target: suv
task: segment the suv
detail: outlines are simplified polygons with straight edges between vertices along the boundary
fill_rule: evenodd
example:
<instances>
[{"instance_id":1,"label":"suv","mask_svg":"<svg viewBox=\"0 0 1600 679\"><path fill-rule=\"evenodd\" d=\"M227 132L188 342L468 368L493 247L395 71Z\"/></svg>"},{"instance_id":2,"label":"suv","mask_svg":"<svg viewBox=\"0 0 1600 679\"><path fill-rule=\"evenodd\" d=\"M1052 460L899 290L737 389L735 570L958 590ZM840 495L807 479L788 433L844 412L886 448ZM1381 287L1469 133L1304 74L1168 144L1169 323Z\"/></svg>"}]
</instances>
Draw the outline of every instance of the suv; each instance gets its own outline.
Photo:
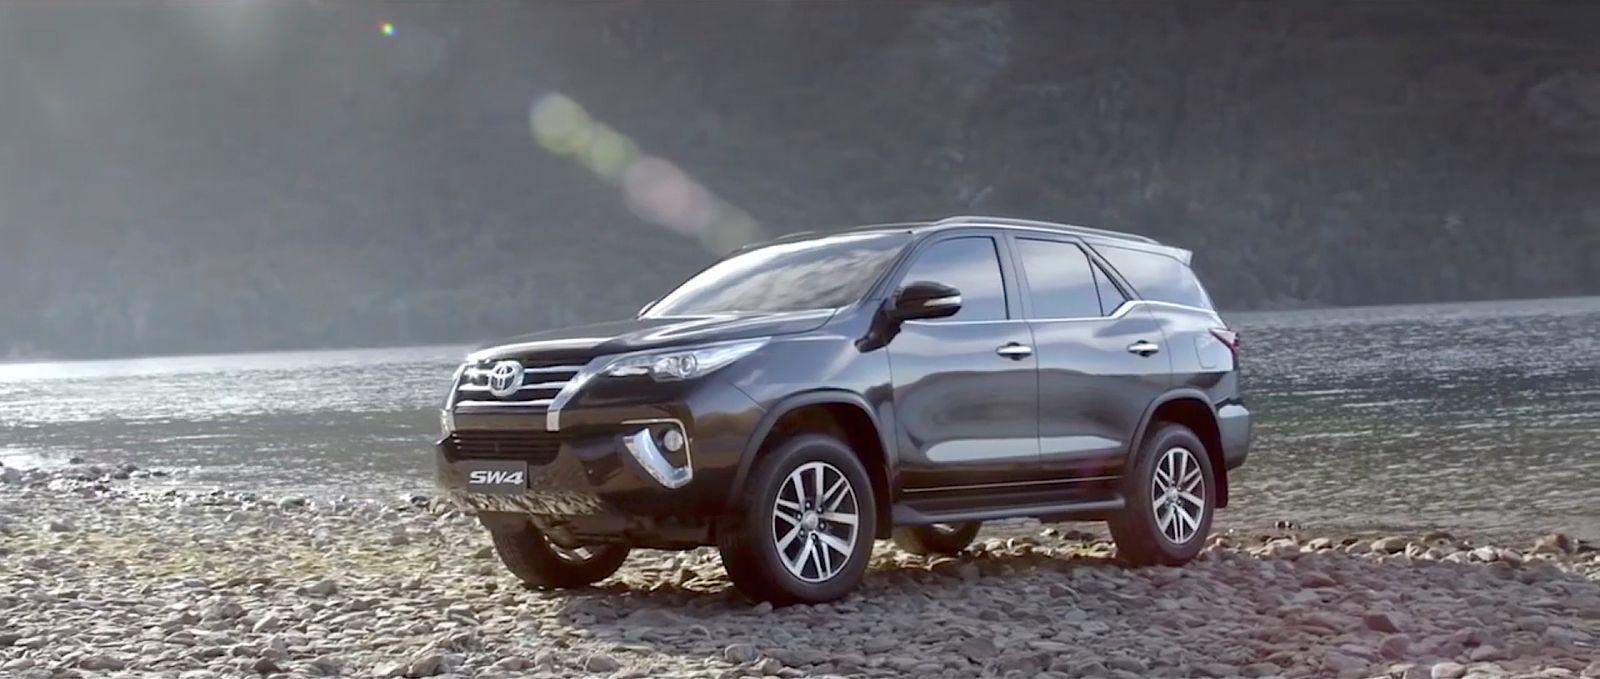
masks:
<instances>
[{"instance_id":1,"label":"suv","mask_svg":"<svg viewBox=\"0 0 1600 679\"><path fill-rule=\"evenodd\" d=\"M751 598L780 604L831 601L848 593L863 577L875 539L891 538L910 552L952 554L970 544L983 521L1012 518L1108 521L1121 558L1133 564L1183 564L1201 550L1216 510L1228 503L1228 471L1244 462L1251 419L1240 398L1236 342L1188 265L1192 253L1136 235L1049 223L986 217L956 217L933 222L881 225L828 234L799 234L742 249L696 274L629 320L528 335L479 350L458 370L443 411L437 463L440 482L454 503L479 517L506 566L526 584L541 588L580 587L614 574L632 548L685 549L715 544L734 585Z\"/></svg>"}]
</instances>

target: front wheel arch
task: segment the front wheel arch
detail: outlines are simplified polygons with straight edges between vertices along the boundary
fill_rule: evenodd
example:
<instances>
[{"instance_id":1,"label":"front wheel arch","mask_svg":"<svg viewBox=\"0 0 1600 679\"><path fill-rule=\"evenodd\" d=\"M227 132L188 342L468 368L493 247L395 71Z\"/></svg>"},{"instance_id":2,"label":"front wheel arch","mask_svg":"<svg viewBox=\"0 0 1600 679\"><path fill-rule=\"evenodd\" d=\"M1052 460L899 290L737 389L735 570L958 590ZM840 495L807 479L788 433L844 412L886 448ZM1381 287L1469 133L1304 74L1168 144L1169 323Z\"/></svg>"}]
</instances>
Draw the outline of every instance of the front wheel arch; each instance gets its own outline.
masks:
<instances>
[{"instance_id":1,"label":"front wheel arch","mask_svg":"<svg viewBox=\"0 0 1600 679\"><path fill-rule=\"evenodd\" d=\"M743 451L731 486L725 511L738 511L737 500L748 482L750 472L759 459L789 438L808 433L823 433L839 439L851 448L867 471L873 487L877 515L885 519L878 522L875 539L888 539L893 526L889 520L893 500L892 477L892 449L875 414L864 398L852 392L826 390L801 393L787 398L766 413L755 428Z\"/></svg>"}]
</instances>

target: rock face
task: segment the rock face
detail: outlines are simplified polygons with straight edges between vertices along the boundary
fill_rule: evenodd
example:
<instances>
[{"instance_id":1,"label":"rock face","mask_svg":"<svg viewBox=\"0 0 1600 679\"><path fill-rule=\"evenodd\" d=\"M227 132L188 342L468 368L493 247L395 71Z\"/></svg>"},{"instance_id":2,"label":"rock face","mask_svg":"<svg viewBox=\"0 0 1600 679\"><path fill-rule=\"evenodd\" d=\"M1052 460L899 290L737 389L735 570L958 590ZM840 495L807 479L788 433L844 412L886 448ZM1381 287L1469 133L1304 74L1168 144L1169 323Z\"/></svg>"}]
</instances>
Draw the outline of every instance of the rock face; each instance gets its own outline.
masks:
<instances>
[{"instance_id":1,"label":"rock face","mask_svg":"<svg viewBox=\"0 0 1600 679\"><path fill-rule=\"evenodd\" d=\"M116 488L84 497L36 485L0 486L0 510L7 532L0 542L0 677L106 676L217 677L697 677L1085 676L1488 677L1589 669L1600 637L1600 564L1591 553L1537 548L1516 560L1497 547L1491 562L1445 541L1337 536L1260 540L1222 535L1186 568L1126 569L1106 556L1115 550L1096 535L1046 535L1027 522L996 525L962 557L915 557L880 544L860 593L831 604L780 608L745 601L731 590L713 550L674 553L638 550L618 575L593 590L548 593L525 590L494 560L473 557L489 544L475 520L409 501L398 504L287 502L226 493L145 494ZM70 515L71 530L56 532L49 522ZM1454 550L1430 557L1436 541Z\"/></svg>"}]
</instances>

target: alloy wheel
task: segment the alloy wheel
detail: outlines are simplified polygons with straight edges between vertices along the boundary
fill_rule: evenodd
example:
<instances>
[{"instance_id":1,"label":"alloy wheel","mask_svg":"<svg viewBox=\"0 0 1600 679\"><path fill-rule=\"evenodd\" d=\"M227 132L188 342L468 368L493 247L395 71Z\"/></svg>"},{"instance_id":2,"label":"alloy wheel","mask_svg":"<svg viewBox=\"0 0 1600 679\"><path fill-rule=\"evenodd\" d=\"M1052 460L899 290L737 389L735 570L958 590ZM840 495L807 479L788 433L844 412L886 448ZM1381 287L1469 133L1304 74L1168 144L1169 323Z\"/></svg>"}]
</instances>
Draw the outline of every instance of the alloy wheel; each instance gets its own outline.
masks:
<instances>
[{"instance_id":1,"label":"alloy wheel","mask_svg":"<svg viewBox=\"0 0 1600 679\"><path fill-rule=\"evenodd\" d=\"M772 536L780 560L791 575L805 582L818 583L831 579L845 568L856 548L861 509L850 481L839 469L826 462L813 461L801 465L786 476L773 505Z\"/></svg>"},{"instance_id":2,"label":"alloy wheel","mask_svg":"<svg viewBox=\"0 0 1600 679\"><path fill-rule=\"evenodd\" d=\"M1165 452L1156 465L1152 480L1152 502L1158 530L1174 544L1182 545L1195 537L1207 510L1203 475L1200 464L1192 451L1183 447L1174 447Z\"/></svg>"}]
</instances>

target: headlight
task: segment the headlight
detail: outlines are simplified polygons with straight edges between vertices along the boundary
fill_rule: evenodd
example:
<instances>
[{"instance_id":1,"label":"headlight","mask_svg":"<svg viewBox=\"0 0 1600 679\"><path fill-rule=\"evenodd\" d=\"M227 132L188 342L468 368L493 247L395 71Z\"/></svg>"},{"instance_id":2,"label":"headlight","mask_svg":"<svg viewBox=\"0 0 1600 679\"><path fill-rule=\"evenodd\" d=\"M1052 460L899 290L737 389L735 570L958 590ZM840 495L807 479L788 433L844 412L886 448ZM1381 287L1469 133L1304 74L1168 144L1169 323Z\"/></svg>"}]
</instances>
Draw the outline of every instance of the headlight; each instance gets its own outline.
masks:
<instances>
[{"instance_id":1,"label":"headlight","mask_svg":"<svg viewBox=\"0 0 1600 679\"><path fill-rule=\"evenodd\" d=\"M706 345L685 349L625 355L613 361L601 372L605 375L619 377L649 375L657 381L673 381L697 378L730 364L752 353L767 343L769 338L754 339Z\"/></svg>"}]
</instances>

